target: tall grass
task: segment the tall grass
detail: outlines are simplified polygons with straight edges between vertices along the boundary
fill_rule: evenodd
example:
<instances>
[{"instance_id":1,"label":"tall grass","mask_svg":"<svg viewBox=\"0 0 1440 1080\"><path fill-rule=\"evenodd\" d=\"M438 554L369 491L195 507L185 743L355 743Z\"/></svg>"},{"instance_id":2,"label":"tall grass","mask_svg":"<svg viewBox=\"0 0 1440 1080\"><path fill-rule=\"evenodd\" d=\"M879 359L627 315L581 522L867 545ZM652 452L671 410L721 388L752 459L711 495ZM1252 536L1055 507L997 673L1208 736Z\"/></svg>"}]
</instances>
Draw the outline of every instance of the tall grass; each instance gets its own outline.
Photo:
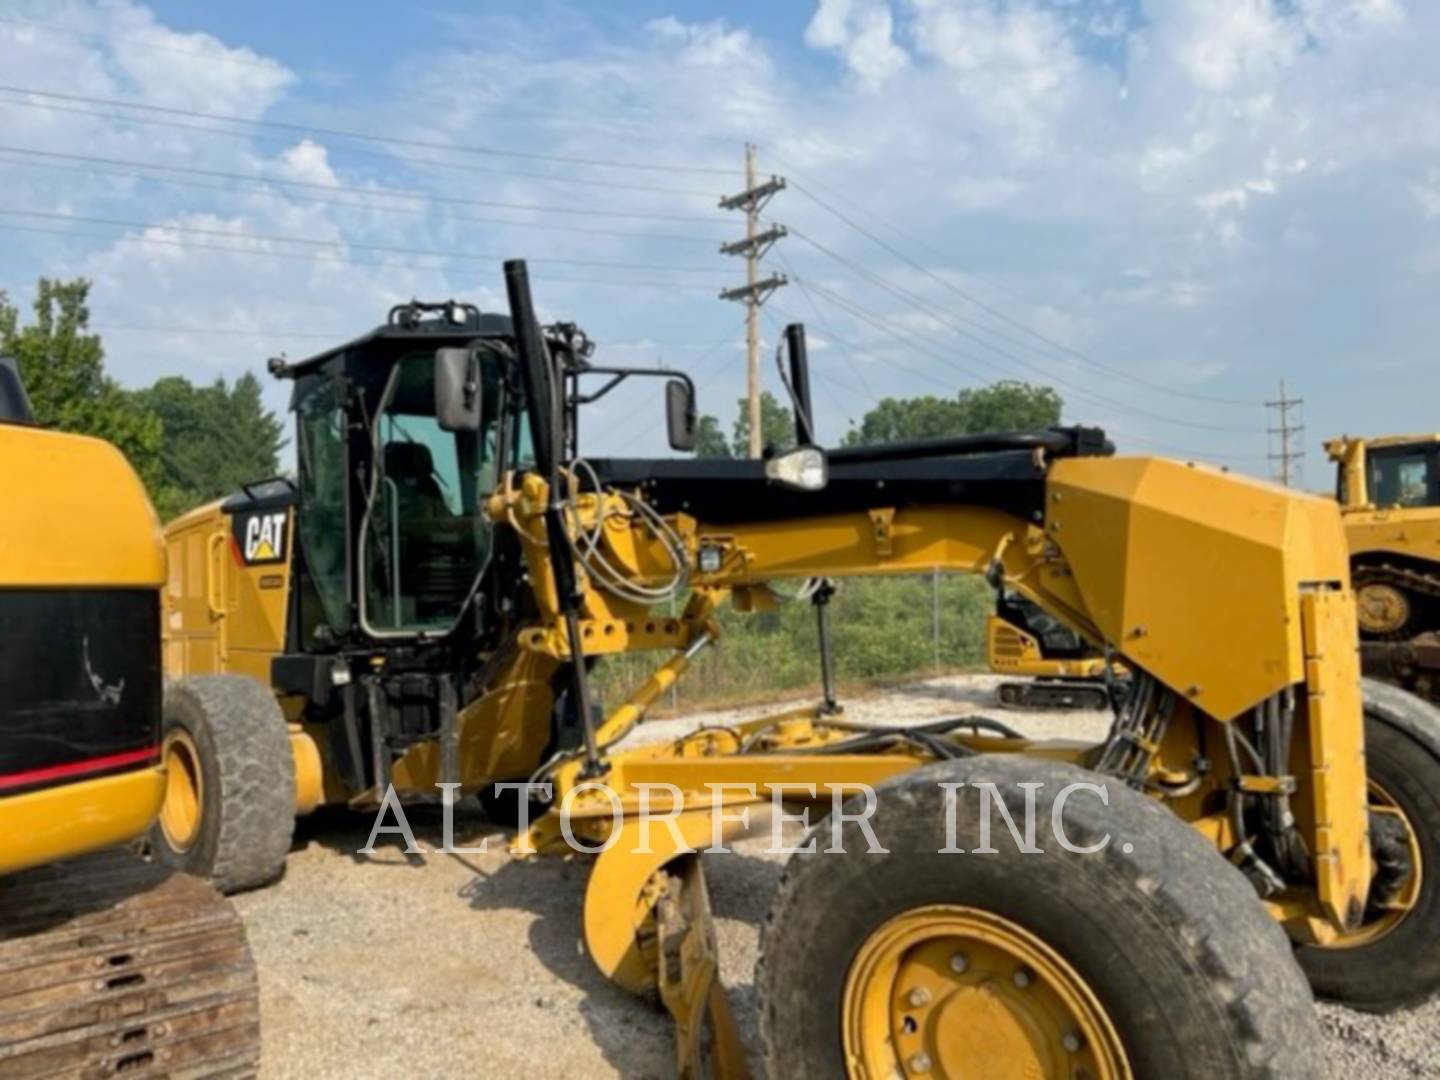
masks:
<instances>
[{"instance_id":1,"label":"tall grass","mask_svg":"<svg viewBox=\"0 0 1440 1080\"><path fill-rule=\"evenodd\" d=\"M925 575L845 580L830 604L830 623L837 678L846 683L881 682L980 665L984 656L984 617L993 605L992 593L982 580L969 576ZM675 694L660 705L684 708L757 699L819 685L818 638L814 608L809 602L791 602L764 614L742 614L725 607L718 617L724 633L718 645L702 654L681 680ZM664 659L661 655L641 653L610 657L596 671L597 688L608 705L622 698Z\"/></svg>"}]
</instances>

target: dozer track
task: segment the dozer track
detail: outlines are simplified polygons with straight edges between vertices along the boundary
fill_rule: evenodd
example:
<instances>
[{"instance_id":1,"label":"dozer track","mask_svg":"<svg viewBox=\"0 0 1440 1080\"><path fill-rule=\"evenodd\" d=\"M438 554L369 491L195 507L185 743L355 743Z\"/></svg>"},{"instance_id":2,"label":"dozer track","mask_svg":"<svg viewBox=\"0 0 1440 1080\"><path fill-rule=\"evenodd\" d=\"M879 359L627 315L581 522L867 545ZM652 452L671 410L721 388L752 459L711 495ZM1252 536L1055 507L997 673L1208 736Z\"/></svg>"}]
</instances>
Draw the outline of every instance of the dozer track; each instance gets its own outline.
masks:
<instances>
[{"instance_id":1,"label":"dozer track","mask_svg":"<svg viewBox=\"0 0 1440 1080\"><path fill-rule=\"evenodd\" d=\"M1373 563L1355 567L1352 573L1352 584L1357 592L1366 585L1379 584L1390 585L1404 593L1433 600L1440 600L1440 576L1426 573L1387 563Z\"/></svg>"},{"instance_id":2,"label":"dozer track","mask_svg":"<svg viewBox=\"0 0 1440 1080\"><path fill-rule=\"evenodd\" d=\"M248 1077L257 1074L260 1048L257 976L241 920L231 904L205 882L152 865L125 851L113 851L0 879L0 1079L13 1080L63 1076L96 1080L107 1077Z\"/></svg>"},{"instance_id":3,"label":"dozer track","mask_svg":"<svg viewBox=\"0 0 1440 1080\"><path fill-rule=\"evenodd\" d=\"M1391 683L1435 703L1440 703L1440 637L1435 628L1422 625L1409 635L1379 636L1362 633L1360 651L1363 674ZM1440 577L1386 563L1356 567L1351 575L1357 592L1366 585L1377 584L1389 585L1414 598L1423 598L1431 602L1440 601Z\"/></svg>"}]
</instances>

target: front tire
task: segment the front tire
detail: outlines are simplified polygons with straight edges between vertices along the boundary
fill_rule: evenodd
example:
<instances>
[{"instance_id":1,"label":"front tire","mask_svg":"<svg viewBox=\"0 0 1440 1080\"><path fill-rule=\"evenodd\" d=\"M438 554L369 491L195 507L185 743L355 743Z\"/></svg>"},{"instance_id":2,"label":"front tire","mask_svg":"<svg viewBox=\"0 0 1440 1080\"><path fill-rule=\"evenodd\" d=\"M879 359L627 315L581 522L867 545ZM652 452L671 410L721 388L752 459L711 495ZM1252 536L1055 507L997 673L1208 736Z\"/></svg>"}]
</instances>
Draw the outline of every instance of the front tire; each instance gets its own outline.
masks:
<instances>
[{"instance_id":1,"label":"front tire","mask_svg":"<svg viewBox=\"0 0 1440 1080\"><path fill-rule=\"evenodd\" d=\"M1375 680L1363 679L1367 775L1371 785L1372 843L1379 866L1398 855L1411 865L1412 876L1400 881L1389 906L1373 905L1360 929L1327 946L1301 946L1296 954L1317 995L1363 1010L1382 1013L1422 1003L1440 990L1440 816L1440 710L1408 692Z\"/></svg>"},{"instance_id":2,"label":"front tire","mask_svg":"<svg viewBox=\"0 0 1440 1080\"><path fill-rule=\"evenodd\" d=\"M295 813L294 762L285 718L271 690L250 677L229 675L192 676L166 685L162 741L167 772L166 802L149 836L149 847L155 860L176 870L210 880L226 894L266 886L282 874L293 836Z\"/></svg>"},{"instance_id":3,"label":"front tire","mask_svg":"<svg viewBox=\"0 0 1440 1080\"><path fill-rule=\"evenodd\" d=\"M1062 763L984 755L916 770L878 787L872 827L888 854L869 854L860 827L847 822L841 834L845 853L827 853L829 827L818 826L818 852L792 857L763 932L758 978L763 1049L772 1076L912 1075L1073 1076L1258 1077L1323 1075L1325 1068L1313 1000L1286 939L1242 876L1187 824L1122 784ZM978 853L978 782L991 782L1018 823L1026 809L1022 783L1036 783L1037 854L1021 853L993 805L992 855ZM1112 840L1096 855L1065 851L1048 829L1060 791L1077 782L1099 784L1109 801L1081 788L1065 800L1059 814L1072 847ZM957 845L971 854L945 854L945 795L940 782L964 782L955 816Z\"/></svg>"}]
</instances>

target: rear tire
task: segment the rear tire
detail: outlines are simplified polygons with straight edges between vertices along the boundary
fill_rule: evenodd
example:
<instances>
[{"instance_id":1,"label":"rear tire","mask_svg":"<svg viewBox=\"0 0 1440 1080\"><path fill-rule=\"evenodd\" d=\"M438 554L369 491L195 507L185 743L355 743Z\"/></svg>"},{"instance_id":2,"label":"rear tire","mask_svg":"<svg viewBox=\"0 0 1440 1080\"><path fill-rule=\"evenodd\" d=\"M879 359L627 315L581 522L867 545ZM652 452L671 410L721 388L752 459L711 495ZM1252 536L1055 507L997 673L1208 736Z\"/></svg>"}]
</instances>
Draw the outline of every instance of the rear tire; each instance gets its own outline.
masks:
<instances>
[{"instance_id":1,"label":"rear tire","mask_svg":"<svg viewBox=\"0 0 1440 1080\"><path fill-rule=\"evenodd\" d=\"M1421 1003L1440 990L1440 840L1440 710L1403 690L1372 679L1363 679L1367 776L1402 814L1413 831L1420 862L1420 887L1412 909L1380 934L1374 925L1361 927L1361 943L1299 947L1297 957L1317 995L1366 1011L1387 1012Z\"/></svg>"},{"instance_id":2,"label":"rear tire","mask_svg":"<svg viewBox=\"0 0 1440 1080\"><path fill-rule=\"evenodd\" d=\"M1284 934L1259 903L1250 885L1199 834L1163 808L1119 783L1062 763L984 755L917 770L880 786L872 826L888 854L869 854L859 826L846 822L841 838L847 853L830 854L828 825L816 827L819 852L792 857L764 928L756 983L760 995L762 1041L769 1074L784 1076L846 1076L847 1016L855 1016L852 981L885 928L941 906L1002 920L1039 940L1063 961L1100 1005L1134 1076L1194 1077L1310 1077L1326 1071L1314 1001ZM955 840L968 855L938 853L946 841L944 782L994 782L1016 821L1022 823L1026 793L1017 785L1036 781L1037 854L1021 854L996 810L990 854L977 854L979 793L973 786L959 790ZM1003 977L965 986L977 973L962 962L947 998L931 994L928 1007L989 996L972 1023L948 1025L999 1041L997 1031L1035 1030L1032 1016L1020 1024L993 1002L1014 996ZM1011 1057L973 1057L960 1061L975 1075L1009 1075L1001 1066L1068 1075L1080 1062L1041 1039L1049 1064ZM906 1017L888 1051L898 1060L863 1061L869 1076L919 1072L903 1043L930 1029L927 1017ZM1088 846L1113 837L1098 855L1066 852L1048 828L1059 791L1079 780L1100 785L1109 793L1106 807L1094 791L1078 790L1062 805L1061 818L1072 846ZM939 1076L956 1063L932 1059L928 1063ZM897 974L892 1001L908 992Z\"/></svg>"},{"instance_id":3,"label":"rear tire","mask_svg":"<svg viewBox=\"0 0 1440 1080\"><path fill-rule=\"evenodd\" d=\"M166 686L163 727L167 747L176 742L194 750L198 810L191 827L179 828L167 821L190 824L190 815L163 814L150 831L149 846L155 860L176 870L211 880L221 891L228 894L267 885L282 875L293 836L295 817L294 764L286 721L272 692L253 678L229 675L205 675L172 682Z\"/></svg>"}]
</instances>

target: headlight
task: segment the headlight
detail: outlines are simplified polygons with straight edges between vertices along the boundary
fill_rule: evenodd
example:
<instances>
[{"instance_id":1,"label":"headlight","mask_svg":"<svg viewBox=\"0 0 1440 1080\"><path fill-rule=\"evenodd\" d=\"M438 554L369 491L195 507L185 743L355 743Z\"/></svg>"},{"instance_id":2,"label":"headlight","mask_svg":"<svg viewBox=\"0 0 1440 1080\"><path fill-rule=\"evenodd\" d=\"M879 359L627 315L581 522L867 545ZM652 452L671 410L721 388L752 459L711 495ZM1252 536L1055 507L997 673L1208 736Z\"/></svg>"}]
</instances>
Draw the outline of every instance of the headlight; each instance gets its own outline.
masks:
<instances>
[{"instance_id":1,"label":"headlight","mask_svg":"<svg viewBox=\"0 0 1440 1080\"><path fill-rule=\"evenodd\" d=\"M827 461L823 451L813 447L801 447L769 459L765 464L765 477L771 482L798 490L817 491L825 488L828 481Z\"/></svg>"}]
</instances>

